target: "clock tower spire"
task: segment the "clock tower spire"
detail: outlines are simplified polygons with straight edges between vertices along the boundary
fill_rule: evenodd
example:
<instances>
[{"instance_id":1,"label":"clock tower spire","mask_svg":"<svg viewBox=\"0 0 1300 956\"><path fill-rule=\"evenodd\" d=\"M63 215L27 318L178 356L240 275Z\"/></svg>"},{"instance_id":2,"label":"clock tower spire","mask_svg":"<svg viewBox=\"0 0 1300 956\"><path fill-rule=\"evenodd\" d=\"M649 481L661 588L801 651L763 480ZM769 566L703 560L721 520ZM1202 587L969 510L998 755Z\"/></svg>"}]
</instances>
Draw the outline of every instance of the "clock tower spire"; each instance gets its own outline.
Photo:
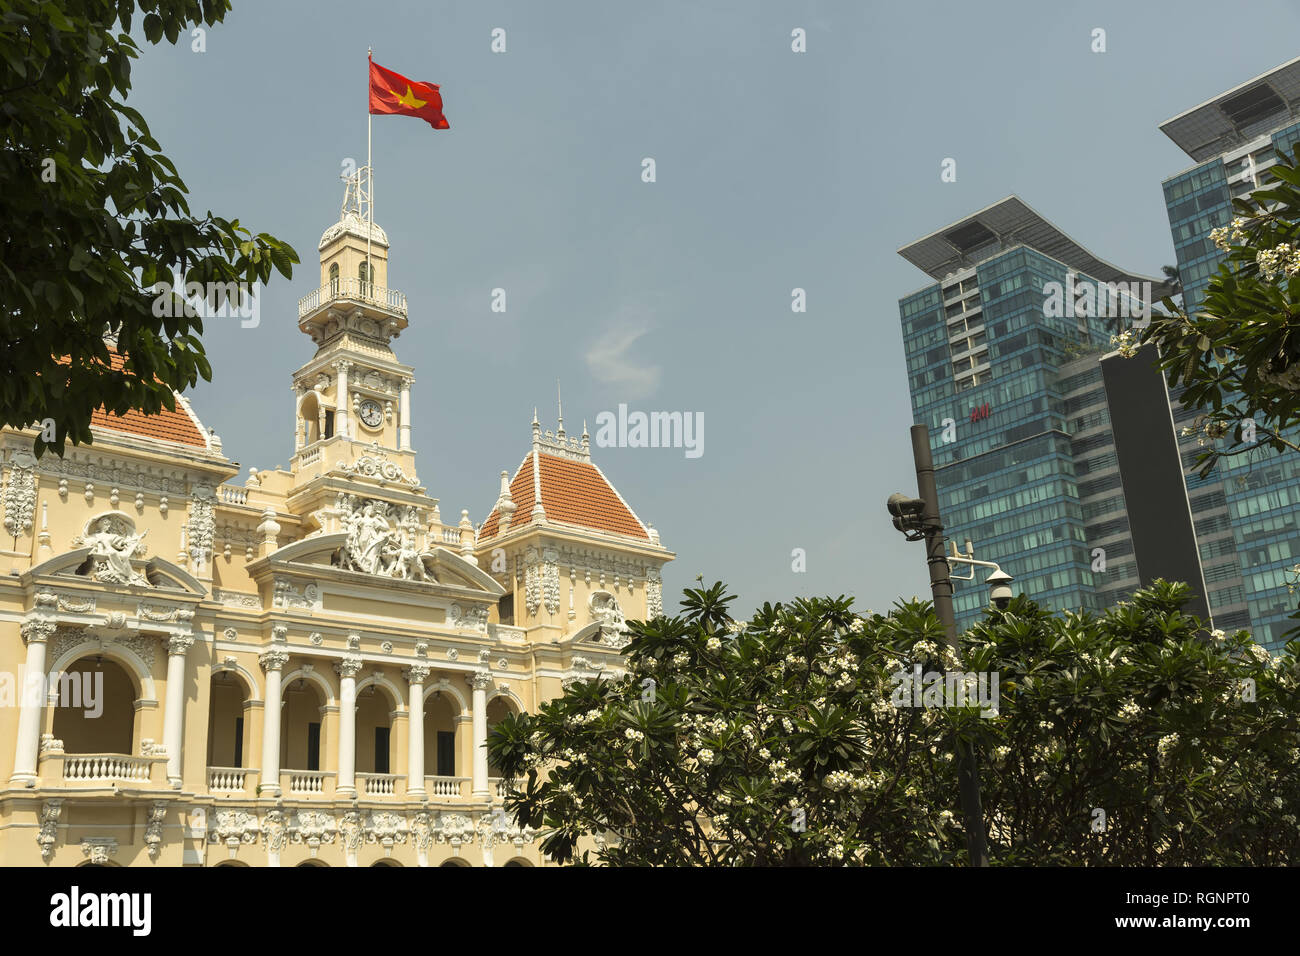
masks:
<instances>
[{"instance_id":1,"label":"clock tower spire","mask_svg":"<svg viewBox=\"0 0 1300 956\"><path fill-rule=\"evenodd\" d=\"M406 474L414 475L414 456L410 442L410 391L413 369L398 362L391 344L408 325L405 295L387 285L389 241L381 227L367 220L368 168L363 167L347 178L339 221L324 232L318 246L321 270L321 286L298 302L299 327L317 346L316 354L293 375L296 405L295 462L325 456L331 461L353 461L360 449L380 450Z\"/></svg>"}]
</instances>

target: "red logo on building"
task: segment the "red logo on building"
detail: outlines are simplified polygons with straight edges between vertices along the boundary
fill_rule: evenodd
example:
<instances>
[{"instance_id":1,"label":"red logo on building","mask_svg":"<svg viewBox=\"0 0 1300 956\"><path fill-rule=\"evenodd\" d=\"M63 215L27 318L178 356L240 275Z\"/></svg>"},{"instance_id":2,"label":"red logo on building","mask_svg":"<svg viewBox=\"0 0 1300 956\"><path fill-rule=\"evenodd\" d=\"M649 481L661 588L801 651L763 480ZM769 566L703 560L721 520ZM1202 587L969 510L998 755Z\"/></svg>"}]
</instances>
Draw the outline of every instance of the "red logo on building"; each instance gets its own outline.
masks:
<instances>
[{"instance_id":1,"label":"red logo on building","mask_svg":"<svg viewBox=\"0 0 1300 956\"><path fill-rule=\"evenodd\" d=\"M972 423L980 420L987 419L990 415L991 411L989 402L973 408L970 414L969 419Z\"/></svg>"}]
</instances>

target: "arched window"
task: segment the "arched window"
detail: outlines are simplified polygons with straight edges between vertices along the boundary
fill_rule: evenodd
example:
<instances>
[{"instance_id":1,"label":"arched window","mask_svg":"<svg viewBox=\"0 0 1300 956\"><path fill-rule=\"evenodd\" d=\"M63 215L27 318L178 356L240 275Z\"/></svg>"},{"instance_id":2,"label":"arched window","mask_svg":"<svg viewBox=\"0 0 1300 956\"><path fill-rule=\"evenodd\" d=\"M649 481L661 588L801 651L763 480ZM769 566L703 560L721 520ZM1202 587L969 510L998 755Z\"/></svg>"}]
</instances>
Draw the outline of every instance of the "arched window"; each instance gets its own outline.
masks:
<instances>
[{"instance_id":1,"label":"arched window","mask_svg":"<svg viewBox=\"0 0 1300 956\"><path fill-rule=\"evenodd\" d=\"M338 292L340 270L339 265L336 261L329 266L329 283L331 294L335 296Z\"/></svg>"},{"instance_id":2,"label":"arched window","mask_svg":"<svg viewBox=\"0 0 1300 956\"><path fill-rule=\"evenodd\" d=\"M363 296L370 296L372 293L371 288L374 278L374 272L373 265L363 260L358 264L358 277L361 283L361 287L360 291Z\"/></svg>"}]
</instances>

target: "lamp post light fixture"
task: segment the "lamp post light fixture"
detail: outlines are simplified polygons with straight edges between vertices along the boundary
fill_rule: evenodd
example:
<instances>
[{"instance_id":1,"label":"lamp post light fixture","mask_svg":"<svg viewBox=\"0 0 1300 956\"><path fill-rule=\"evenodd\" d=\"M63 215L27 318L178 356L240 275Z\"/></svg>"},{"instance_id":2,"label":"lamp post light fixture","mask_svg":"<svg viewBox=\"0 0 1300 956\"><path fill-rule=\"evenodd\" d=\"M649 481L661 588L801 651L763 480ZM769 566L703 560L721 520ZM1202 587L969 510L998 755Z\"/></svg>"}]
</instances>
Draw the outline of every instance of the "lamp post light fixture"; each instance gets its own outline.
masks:
<instances>
[{"instance_id":1,"label":"lamp post light fixture","mask_svg":"<svg viewBox=\"0 0 1300 956\"><path fill-rule=\"evenodd\" d=\"M946 552L927 425L919 424L911 427L910 431L918 490L916 499L898 492L890 496L886 504L894 525L910 541L925 540L934 609L944 628L947 642L956 656L960 650L955 621L951 569ZM988 866L987 842L982 811L978 770L974 752L970 744L957 737L954 746L959 785L959 798L964 820L970 864L977 867ZM1006 600L1010 601L1010 590L1000 578L997 583L999 598L1003 587L1006 591ZM958 563L988 564L971 558ZM996 572L1011 578L998 568Z\"/></svg>"}]
</instances>

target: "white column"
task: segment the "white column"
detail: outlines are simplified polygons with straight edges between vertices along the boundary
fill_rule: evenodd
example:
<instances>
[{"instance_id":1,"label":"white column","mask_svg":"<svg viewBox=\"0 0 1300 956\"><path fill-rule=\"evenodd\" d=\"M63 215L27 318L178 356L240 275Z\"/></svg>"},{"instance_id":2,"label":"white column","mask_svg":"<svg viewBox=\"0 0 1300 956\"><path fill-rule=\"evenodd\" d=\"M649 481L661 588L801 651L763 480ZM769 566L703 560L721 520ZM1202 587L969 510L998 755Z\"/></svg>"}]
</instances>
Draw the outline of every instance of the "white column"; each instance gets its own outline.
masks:
<instances>
[{"instance_id":1,"label":"white column","mask_svg":"<svg viewBox=\"0 0 1300 956\"><path fill-rule=\"evenodd\" d=\"M32 786L36 783L43 704L45 696L46 641L55 633L56 623L51 620L35 620L22 623L21 633L26 645L26 659L24 668L13 772L10 779L11 783Z\"/></svg>"},{"instance_id":2,"label":"white column","mask_svg":"<svg viewBox=\"0 0 1300 956\"><path fill-rule=\"evenodd\" d=\"M167 683L164 717L163 740L166 753L168 782L175 790L182 786L182 765L181 754L183 739L185 662L187 653L195 639L192 635L174 634L167 638L168 659L166 679Z\"/></svg>"},{"instance_id":3,"label":"white column","mask_svg":"<svg viewBox=\"0 0 1300 956\"><path fill-rule=\"evenodd\" d=\"M411 380L404 377L401 381L399 396L399 450L410 450L410 390Z\"/></svg>"},{"instance_id":4,"label":"white column","mask_svg":"<svg viewBox=\"0 0 1300 956\"><path fill-rule=\"evenodd\" d=\"M407 796L425 796L425 772L423 686L430 673L430 668L426 666L410 666L404 673L409 683L408 706L408 779L406 789Z\"/></svg>"},{"instance_id":5,"label":"white column","mask_svg":"<svg viewBox=\"0 0 1300 956\"><path fill-rule=\"evenodd\" d=\"M258 658L265 672L265 695L262 740L262 757L258 795L280 796L280 735L282 698L281 687L283 667L288 663L289 655L284 651L268 651Z\"/></svg>"},{"instance_id":6,"label":"white column","mask_svg":"<svg viewBox=\"0 0 1300 956\"><path fill-rule=\"evenodd\" d=\"M490 673L486 671L477 671L466 679L472 690L472 729L473 745L472 778L472 796L477 797L489 797L488 770L486 698L486 692L491 680Z\"/></svg>"},{"instance_id":7,"label":"white column","mask_svg":"<svg viewBox=\"0 0 1300 956\"><path fill-rule=\"evenodd\" d=\"M346 437L350 434L349 421L350 403L348 385L348 373L352 363L346 361L342 361L337 364L336 413L335 431L337 435Z\"/></svg>"},{"instance_id":8,"label":"white column","mask_svg":"<svg viewBox=\"0 0 1300 956\"><path fill-rule=\"evenodd\" d=\"M336 790L340 795L352 795L356 793L355 777L356 687L355 676L363 665L359 655L350 655L335 665L335 670L340 676L339 733L338 775Z\"/></svg>"}]
</instances>

